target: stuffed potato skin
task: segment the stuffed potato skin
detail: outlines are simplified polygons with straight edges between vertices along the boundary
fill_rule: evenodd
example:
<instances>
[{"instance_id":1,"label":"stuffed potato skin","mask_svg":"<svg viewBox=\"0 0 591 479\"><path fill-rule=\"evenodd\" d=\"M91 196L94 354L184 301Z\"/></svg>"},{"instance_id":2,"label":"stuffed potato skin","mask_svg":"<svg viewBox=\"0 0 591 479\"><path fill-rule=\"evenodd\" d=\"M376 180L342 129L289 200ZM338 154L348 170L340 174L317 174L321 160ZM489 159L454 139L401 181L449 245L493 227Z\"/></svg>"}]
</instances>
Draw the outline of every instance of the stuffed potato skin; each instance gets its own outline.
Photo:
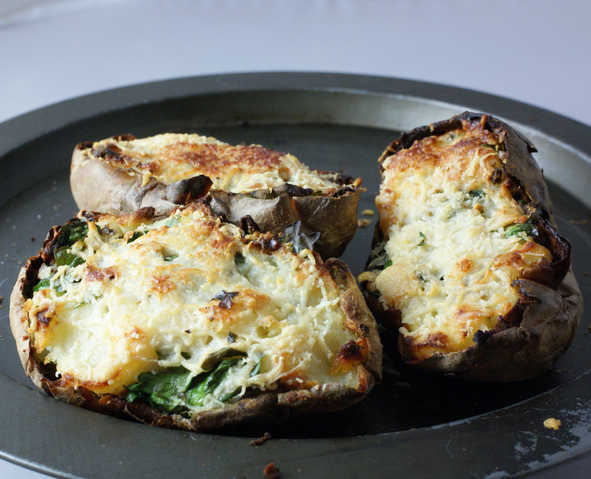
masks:
<instances>
[{"instance_id":1,"label":"stuffed potato skin","mask_svg":"<svg viewBox=\"0 0 591 479\"><path fill-rule=\"evenodd\" d=\"M104 413L127 417L152 425L196 431L216 430L253 421L279 420L293 414L339 410L358 402L366 396L381 376L381 346L374 321L353 278L345 264L334 258L323 263L316 254L320 275L328 275L337 287L339 303L348 330L367 346L362 366L359 370L359 387L354 388L336 383L321 384L315 387L293 389L289 387L263 392L252 397L246 397L220 408L200 411L190 417L180 414L162 412L143 402L130 402L125 395L97 392L66 376L58 377L51 365L45 365L37 359L25 303L34 295L34 286L39 283L39 270L54 261L58 242L63 228L58 226L51 229L39 254L31 258L21 270L11 296L10 323L20 360L26 373L36 386L58 399ZM153 210L145 209L132 214L132 222L144 223L152 221ZM271 242L269 235L254 234L261 244L248 247L265 248ZM102 214L81 212L78 218L90 217L97 222ZM203 204L198 207L208 209L207 205ZM118 221L127 221L122 217Z\"/></svg>"},{"instance_id":2,"label":"stuffed potato skin","mask_svg":"<svg viewBox=\"0 0 591 479\"><path fill-rule=\"evenodd\" d=\"M472 165L459 167L447 161L431 146L462 131L480 131L483 135L482 144L489 149L488 141L496 148L497 164L487 180L489 186L502 190L509 209L522 217L497 235L499 243L515 232L528 230L532 235L524 234L518 241L544 259L523 265L523 253L516 241L513 251L497 257L489 273L505 266L498 258L520 262L522 267L511 270L512 281L505 287L513 301L506 302L502 314L489 320L486 314L461 305L456 311L483 318L477 332L465 330L463 342L457 341L455 346L437 327L425 328L430 334L420 340L407 332L408 319L402 310L382 296L395 294L378 288L383 267L375 267L380 257L386 254L390 225L398 221L383 199L380 222L375 231L373 249L360 282L367 301L377 320L397 336L399 353L403 362L419 370L455 375L470 380L501 382L522 380L536 376L551 368L552 364L568 347L575 333L582 311L582 297L570 266L571 249L569 242L558 234L552 215L549 195L542 173L531 155L536 149L530 142L503 122L487 115L466 112L450 119L418 128L403 134L386 149L379 159L384 191L387 168L403 168L409 165L421 172L422 165L437 165L429 172L459 169L467 185L465 173ZM482 190L472 190L462 198L470 207L479 208L480 215L487 216L479 197L486 195ZM470 146L468 139L460 137L456 151L474 153L478 147ZM457 268L466 273L461 279L472 273L472 261L467 259L458 263ZM422 231L413 247L416 252L426 243ZM449 270L439 272L437 278L442 283L452 276ZM426 294L434 292L427 280ZM410 151L416 152L412 164L409 159ZM452 161L460 163L461 154ZM395 275L396 259L392 267ZM482 168L483 161L475 166Z\"/></svg>"},{"instance_id":3,"label":"stuffed potato skin","mask_svg":"<svg viewBox=\"0 0 591 479\"><path fill-rule=\"evenodd\" d=\"M310 170L291 155L281 153L255 145L234 147L210 138L193 135L165 134L138 140L132 135L122 135L95 142L84 142L77 145L73 150L70 172L70 184L75 201L80 209L116 214L128 214L144 207L154 207L157 214L166 214L179 204L184 204L210 191L212 210L238 226L243 217L250 216L262 231L278 234L297 221L301 221L303 230L309 233L321 233L315 248L323 258L339 257L356 232L357 224L357 208L361 191L361 179L355 179L335 173ZM147 142L153 140L166 146L132 158L129 153L137 154L132 146L138 141ZM237 177L247 178L234 185L231 179L224 178L225 171L238 171ZM285 163L295 172L294 178L287 178ZM308 181L297 176L301 168ZM261 181L254 179L261 175L270 177ZM96 184L102 186L97 192Z\"/></svg>"}]
</instances>

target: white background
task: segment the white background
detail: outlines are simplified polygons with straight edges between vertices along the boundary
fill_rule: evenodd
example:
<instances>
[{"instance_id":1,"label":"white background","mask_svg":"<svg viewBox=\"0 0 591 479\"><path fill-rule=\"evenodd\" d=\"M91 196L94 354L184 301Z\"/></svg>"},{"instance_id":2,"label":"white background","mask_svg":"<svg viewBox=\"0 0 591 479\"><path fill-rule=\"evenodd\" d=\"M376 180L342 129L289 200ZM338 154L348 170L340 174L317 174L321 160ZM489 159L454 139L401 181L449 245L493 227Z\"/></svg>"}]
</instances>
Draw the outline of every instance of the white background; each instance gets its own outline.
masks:
<instances>
[{"instance_id":1,"label":"white background","mask_svg":"<svg viewBox=\"0 0 591 479\"><path fill-rule=\"evenodd\" d=\"M300 70L363 73L418 79L466 87L506 96L547 108L591 125L591 28L591 2L583 0L475 1L401 0L397 1L313 0L304 1L238 0L167 1L143 0L0 0L0 121L51 103L98 90L152 80L211 73L274 70ZM0 478L46 477L0 460Z\"/></svg>"}]
</instances>

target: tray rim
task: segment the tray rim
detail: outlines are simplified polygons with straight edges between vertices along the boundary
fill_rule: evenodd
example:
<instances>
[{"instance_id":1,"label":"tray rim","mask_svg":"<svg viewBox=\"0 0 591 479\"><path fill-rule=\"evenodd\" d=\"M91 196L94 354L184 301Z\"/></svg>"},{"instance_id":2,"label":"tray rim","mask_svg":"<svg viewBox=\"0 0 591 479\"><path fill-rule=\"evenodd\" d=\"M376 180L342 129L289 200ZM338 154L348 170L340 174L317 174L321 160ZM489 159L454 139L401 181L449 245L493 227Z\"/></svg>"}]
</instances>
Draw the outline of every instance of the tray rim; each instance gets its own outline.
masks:
<instances>
[{"instance_id":1,"label":"tray rim","mask_svg":"<svg viewBox=\"0 0 591 479\"><path fill-rule=\"evenodd\" d=\"M234 92L263 91L300 91L337 92L367 94L382 94L432 102L443 106L469 108L490 113L535 130L576 150L589 160L591 156L591 138L584 134L591 126L566 116L532 104L474 89L423 81L394 77L348 73L305 71L258 71L254 72L235 72L178 77L139 83L101 90L55 102L23 113L0 122L0 155L4 155L15 148L29 141L84 119L150 102L172 100L188 96L219 94ZM33 131L22 126L37 123L38 128ZM121 103L123 97L128 99Z\"/></svg>"},{"instance_id":2,"label":"tray rim","mask_svg":"<svg viewBox=\"0 0 591 479\"><path fill-rule=\"evenodd\" d=\"M99 115L129 108L139 104L178 99L182 97L254 91L299 91L338 92L385 95L415 99L422 102L433 102L451 107L458 106L489 112L530 128L575 150L589 163L591 152L591 127L577 121L538 107L502 97L472 90L434 83L387 77L334 73L298 72L253 72L194 76L155 81L106 90L58 102L20 115L0 123L0 159L5 154L35 139L42 137L76 122ZM0 457L20 465L51 475L68 474L12 455L2 450ZM492 412L440 425L420 429L431 430L467 424L497 412ZM407 435L413 430L382 434L378 436L396 436ZM589 453L588 449L563 460L568 461ZM564 461L545 465L545 468L553 468ZM553 389L526 401L551 394ZM5 389L5 383L0 381L0 390ZM502 410L515 408L519 403L507 407ZM4 374L0 373L1 378L9 380ZM32 123L37 128L30 128Z\"/></svg>"}]
</instances>

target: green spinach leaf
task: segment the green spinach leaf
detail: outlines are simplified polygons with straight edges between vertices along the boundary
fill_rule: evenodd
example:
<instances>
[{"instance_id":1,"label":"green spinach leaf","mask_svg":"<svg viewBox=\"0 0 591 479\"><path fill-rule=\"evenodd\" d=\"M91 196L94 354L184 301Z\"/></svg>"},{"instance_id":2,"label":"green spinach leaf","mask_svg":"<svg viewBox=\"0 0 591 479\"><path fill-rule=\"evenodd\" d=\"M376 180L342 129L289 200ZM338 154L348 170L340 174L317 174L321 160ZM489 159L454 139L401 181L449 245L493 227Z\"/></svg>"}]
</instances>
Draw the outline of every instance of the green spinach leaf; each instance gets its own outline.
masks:
<instances>
[{"instance_id":1,"label":"green spinach leaf","mask_svg":"<svg viewBox=\"0 0 591 479\"><path fill-rule=\"evenodd\" d=\"M419 232L419 235L421 239L417 246L424 246L425 244L425 240L426 238L423 232Z\"/></svg>"},{"instance_id":2,"label":"green spinach leaf","mask_svg":"<svg viewBox=\"0 0 591 479\"><path fill-rule=\"evenodd\" d=\"M262 361L264 356L261 356L257 362L255 366L251 371L250 373L250 377L253 377L259 374L261 369Z\"/></svg>"},{"instance_id":3,"label":"green spinach leaf","mask_svg":"<svg viewBox=\"0 0 591 479\"><path fill-rule=\"evenodd\" d=\"M62 226L59 236L57 240L57 246L61 247L66 246L71 246L76 242L86 237L88 233L88 224L82 220L78 219L75 219Z\"/></svg>"},{"instance_id":4,"label":"green spinach leaf","mask_svg":"<svg viewBox=\"0 0 591 479\"><path fill-rule=\"evenodd\" d=\"M42 289L49 288L50 286L50 281L48 278L40 280L33 288L33 291L38 291Z\"/></svg>"},{"instance_id":5,"label":"green spinach leaf","mask_svg":"<svg viewBox=\"0 0 591 479\"><path fill-rule=\"evenodd\" d=\"M126 399L129 403L138 400L147 402L153 407L170 412L184 412L191 406L201 406L206 396L213 393L218 386L224 381L230 368L244 360L243 356L223 359L212 371L193 377L190 371L182 367L172 368L162 372L154 373L141 373L137 382L127 387L128 391ZM226 401L238 394L239 388L237 390L220 396L219 400Z\"/></svg>"},{"instance_id":6,"label":"green spinach leaf","mask_svg":"<svg viewBox=\"0 0 591 479\"><path fill-rule=\"evenodd\" d=\"M62 247L55 251L54 257L55 259L55 264L58 266L67 265L73 267L83 264L85 260L79 256L68 251L68 247Z\"/></svg>"},{"instance_id":7,"label":"green spinach leaf","mask_svg":"<svg viewBox=\"0 0 591 479\"><path fill-rule=\"evenodd\" d=\"M138 399L146 400L152 405L170 412L185 405L184 395L183 394L190 385L191 377L191 372L184 368L180 367L170 369L166 371L157 373L142 373L138 378L138 382L129 386L128 387L127 401L132 402Z\"/></svg>"},{"instance_id":8,"label":"green spinach leaf","mask_svg":"<svg viewBox=\"0 0 591 479\"><path fill-rule=\"evenodd\" d=\"M525 223L515 224L507 226L505 229L504 237L508 238L523 232L529 236L533 236L537 235L537 229L533 223L529 220Z\"/></svg>"},{"instance_id":9,"label":"green spinach leaf","mask_svg":"<svg viewBox=\"0 0 591 479\"><path fill-rule=\"evenodd\" d=\"M200 406L207 395L213 393L216 388L222 383L231 367L244 360L242 357L235 357L222 360L214 370L209 373L197 384L187 391L186 397L187 399L187 404L194 406Z\"/></svg>"}]
</instances>

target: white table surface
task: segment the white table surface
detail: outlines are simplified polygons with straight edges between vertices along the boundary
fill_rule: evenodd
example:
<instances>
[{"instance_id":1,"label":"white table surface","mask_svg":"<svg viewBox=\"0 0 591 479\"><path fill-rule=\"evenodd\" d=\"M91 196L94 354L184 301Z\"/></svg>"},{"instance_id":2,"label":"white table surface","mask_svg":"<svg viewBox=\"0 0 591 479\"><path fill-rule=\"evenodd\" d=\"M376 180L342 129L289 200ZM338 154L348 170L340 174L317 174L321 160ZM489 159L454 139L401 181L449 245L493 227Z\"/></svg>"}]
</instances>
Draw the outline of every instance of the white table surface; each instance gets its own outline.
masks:
<instances>
[{"instance_id":1,"label":"white table surface","mask_svg":"<svg viewBox=\"0 0 591 479\"><path fill-rule=\"evenodd\" d=\"M547 0L477 2L470 0L435 1L417 0L382 1L326 0L293 1L247 0L160 1L149 0L0 0L0 121L55 102L91 92L146 81L192 75L242 71L297 70L361 73L425 80L486 91L549 109L591 125L591 30L589 24L591 1ZM0 478L40 478L45 476L0 460Z\"/></svg>"}]
</instances>

